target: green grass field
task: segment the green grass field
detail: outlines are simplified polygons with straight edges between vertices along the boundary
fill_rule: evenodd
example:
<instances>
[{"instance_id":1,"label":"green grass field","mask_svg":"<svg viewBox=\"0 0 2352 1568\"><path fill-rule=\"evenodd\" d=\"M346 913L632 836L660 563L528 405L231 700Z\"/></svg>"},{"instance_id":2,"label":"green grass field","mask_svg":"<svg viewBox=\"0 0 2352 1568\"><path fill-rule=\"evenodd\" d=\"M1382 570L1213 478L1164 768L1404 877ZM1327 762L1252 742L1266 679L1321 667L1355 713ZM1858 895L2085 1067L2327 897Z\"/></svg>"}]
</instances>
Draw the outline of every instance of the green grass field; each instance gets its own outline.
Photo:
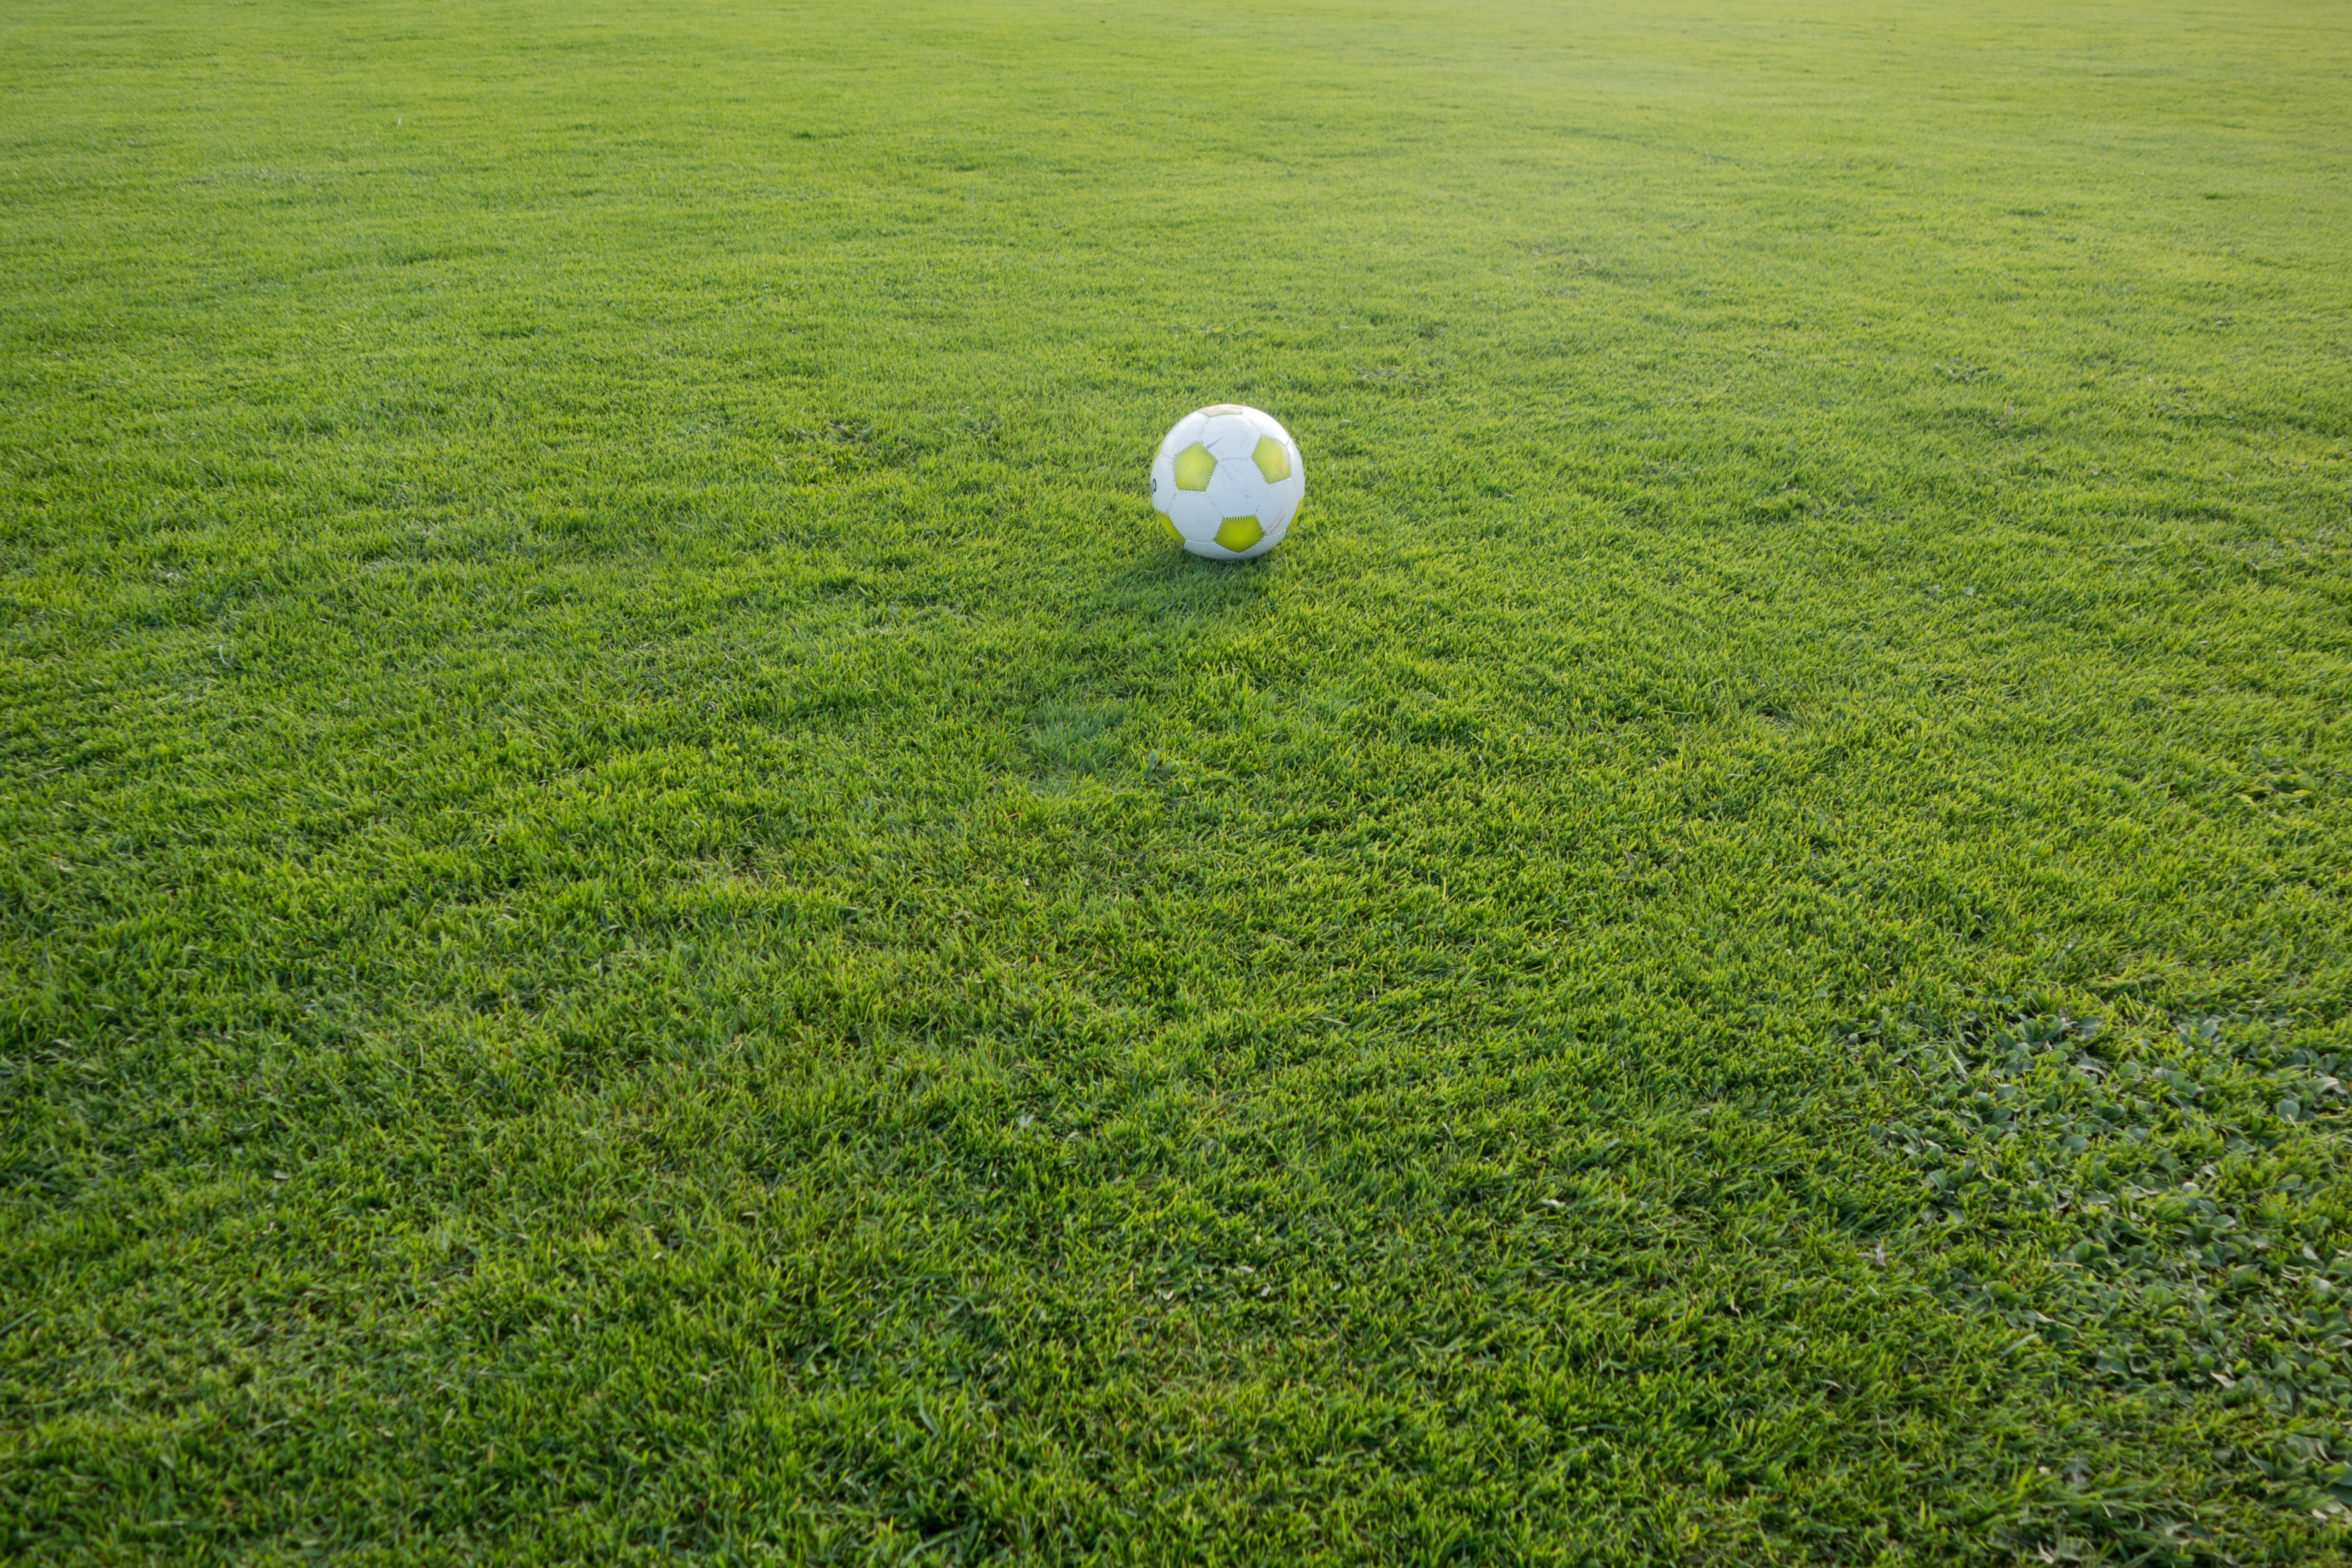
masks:
<instances>
[{"instance_id":1,"label":"green grass field","mask_svg":"<svg viewBox=\"0 0 2352 1568\"><path fill-rule=\"evenodd\" d=\"M11 4L0 25L0 1548L9 1562L2057 1563L2332 1563L2352 1557L2352 14L2338 5L1327 4ZM1286 545L1241 569L1181 555L1150 512L1144 465L1180 414L1227 398L1272 410L1300 439L1308 498Z\"/></svg>"}]
</instances>

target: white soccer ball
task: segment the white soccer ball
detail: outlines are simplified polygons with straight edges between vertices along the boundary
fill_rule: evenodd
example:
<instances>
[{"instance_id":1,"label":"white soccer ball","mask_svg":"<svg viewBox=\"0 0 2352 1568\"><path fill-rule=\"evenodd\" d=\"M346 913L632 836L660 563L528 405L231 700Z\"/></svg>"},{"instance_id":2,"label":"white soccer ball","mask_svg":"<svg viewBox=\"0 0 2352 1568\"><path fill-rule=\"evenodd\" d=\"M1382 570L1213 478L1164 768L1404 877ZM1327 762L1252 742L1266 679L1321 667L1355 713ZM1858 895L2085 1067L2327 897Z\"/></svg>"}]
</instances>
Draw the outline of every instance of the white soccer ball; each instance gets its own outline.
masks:
<instances>
[{"instance_id":1,"label":"white soccer ball","mask_svg":"<svg viewBox=\"0 0 2352 1568\"><path fill-rule=\"evenodd\" d=\"M1304 472L1298 447L1286 430L1270 416L1247 406L1226 404L1199 409L1178 422L1164 437L1151 468L1152 501L1171 533L1192 552L1215 561L1240 561L1264 554L1282 540L1303 498Z\"/></svg>"}]
</instances>

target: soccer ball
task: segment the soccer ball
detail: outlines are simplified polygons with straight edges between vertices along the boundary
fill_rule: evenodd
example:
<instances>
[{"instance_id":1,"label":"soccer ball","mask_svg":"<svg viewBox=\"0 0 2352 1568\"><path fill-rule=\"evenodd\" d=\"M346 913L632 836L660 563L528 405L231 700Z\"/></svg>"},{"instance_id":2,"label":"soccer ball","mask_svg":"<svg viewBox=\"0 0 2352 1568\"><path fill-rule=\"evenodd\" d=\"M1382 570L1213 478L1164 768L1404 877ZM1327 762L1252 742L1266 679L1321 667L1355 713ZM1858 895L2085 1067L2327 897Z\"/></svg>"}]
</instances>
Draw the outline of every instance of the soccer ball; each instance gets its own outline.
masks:
<instances>
[{"instance_id":1,"label":"soccer ball","mask_svg":"<svg viewBox=\"0 0 2352 1568\"><path fill-rule=\"evenodd\" d=\"M1216 561L1240 561L1264 554L1282 540L1304 494L1303 465L1297 444L1280 424L1263 411L1224 403L1200 409L1180 420L1164 437L1151 468L1152 501L1169 532L1191 552Z\"/></svg>"}]
</instances>

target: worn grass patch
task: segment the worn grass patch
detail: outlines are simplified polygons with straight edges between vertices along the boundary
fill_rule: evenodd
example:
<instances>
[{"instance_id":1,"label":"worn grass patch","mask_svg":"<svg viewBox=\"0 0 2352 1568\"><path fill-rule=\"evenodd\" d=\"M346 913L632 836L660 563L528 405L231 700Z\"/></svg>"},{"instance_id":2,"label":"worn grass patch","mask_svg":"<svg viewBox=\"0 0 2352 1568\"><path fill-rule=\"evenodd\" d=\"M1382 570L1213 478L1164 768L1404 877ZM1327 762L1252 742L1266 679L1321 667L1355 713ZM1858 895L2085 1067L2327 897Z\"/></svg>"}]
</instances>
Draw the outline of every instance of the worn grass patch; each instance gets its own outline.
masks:
<instances>
[{"instance_id":1,"label":"worn grass patch","mask_svg":"<svg viewBox=\"0 0 2352 1568\"><path fill-rule=\"evenodd\" d=\"M1480 1562L2320 1562L2345 1554L2352 1209L2339 1109L2352 1047L2352 23L2340 7L1271 5L18 5L0 26L0 1546L12 1559ZM1306 453L1308 500L1285 546L1242 570L1182 556L1149 510L1143 465L1179 414L1225 398L1274 411Z\"/></svg>"}]
</instances>

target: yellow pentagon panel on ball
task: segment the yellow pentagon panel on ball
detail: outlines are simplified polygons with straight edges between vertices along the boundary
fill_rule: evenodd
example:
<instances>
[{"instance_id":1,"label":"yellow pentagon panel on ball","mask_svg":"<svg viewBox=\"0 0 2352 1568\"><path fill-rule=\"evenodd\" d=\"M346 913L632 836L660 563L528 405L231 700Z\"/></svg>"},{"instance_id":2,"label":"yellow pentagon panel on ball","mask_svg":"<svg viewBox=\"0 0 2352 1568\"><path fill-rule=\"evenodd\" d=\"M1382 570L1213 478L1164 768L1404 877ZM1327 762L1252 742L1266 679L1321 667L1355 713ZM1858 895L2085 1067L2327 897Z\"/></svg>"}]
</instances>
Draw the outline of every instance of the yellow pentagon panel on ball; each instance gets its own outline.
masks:
<instances>
[{"instance_id":1,"label":"yellow pentagon panel on ball","mask_svg":"<svg viewBox=\"0 0 2352 1568\"><path fill-rule=\"evenodd\" d=\"M1291 470L1287 451L1282 443L1268 436L1262 436L1256 443L1252 455L1252 461L1269 484L1288 479Z\"/></svg>"},{"instance_id":2,"label":"yellow pentagon panel on ball","mask_svg":"<svg viewBox=\"0 0 2352 1568\"><path fill-rule=\"evenodd\" d=\"M1255 516L1244 516L1224 518L1214 534L1215 542L1224 549L1237 553L1246 551L1258 542L1264 534L1265 530Z\"/></svg>"},{"instance_id":3,"label":"yellow pentagon panel on ball","mask_svg":"<svg viewBox=\"0 0 2352 1568\"><path fill-rule=\"evenodd\" d=\"M1184 536L1172 520L1163 513L1161 519L1165 531L1171 538L1181 544L1184 542Z\"/></svg>"},{"instance_id":4,"label":"yellow pentagon panel on ball","mask_svg":"<svg viewBox=\"0 0 2352 1568\"><path fill-rule=\"evenodd\" d=\"M1173 460L1174 481L1178 489L1197 491L1206 488L1215 467L1215 459L1204 446L1195 442L1178 454Z\"/></svg>"}]
</instances>

